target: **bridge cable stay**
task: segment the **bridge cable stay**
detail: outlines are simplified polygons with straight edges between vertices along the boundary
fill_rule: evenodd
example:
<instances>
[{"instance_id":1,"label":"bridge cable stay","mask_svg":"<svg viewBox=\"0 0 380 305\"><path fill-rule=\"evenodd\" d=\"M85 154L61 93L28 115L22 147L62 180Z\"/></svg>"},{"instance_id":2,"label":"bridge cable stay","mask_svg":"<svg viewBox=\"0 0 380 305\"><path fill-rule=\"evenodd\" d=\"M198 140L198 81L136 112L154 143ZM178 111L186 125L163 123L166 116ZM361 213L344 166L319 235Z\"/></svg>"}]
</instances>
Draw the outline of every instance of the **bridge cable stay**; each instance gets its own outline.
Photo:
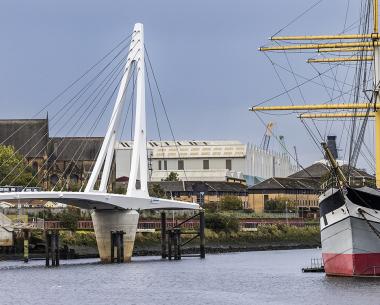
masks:
<instances>
[{"instance_id":1,"label":"bridge cable stay","mask_svg":"<svg viewBox=\"0 0 380 305\"><path fill-rule=\"evenodd\" d=\"M49 109L48 107L53 105L55 103L59 102L60 98L63 98L64 95L68 93L70 89L74 89L74 86L79 84L80 81L85 79L86 76L98 66L108 57L116 50L121 46L121 48L118 52L111 60L102 70L103 71L122 53L128 46L124 46L120 45L127 39L130 38L132 34L131 34L110 51L97 62L93 65L83 74L73 82L35 114L32 118L36 117L44 111ZM79 97L88 86L99 77L101 72L93 78L82 87L80 91L65 104L61 108L54 116L49 119L52 120L62 111L72 103L75 99ZM10 139L14 136L26 126L27 126L27 121L13 132L4 140L0 144L3 145ZM42 126L37 132L14 152L15 155L18 152L24 147L36 136L43 130L44 126Z\"/></svg>"},{"instance_id":2,"label":"bridge cable stay","mask_svg":"<svg viewBox=\"0 0 380 305\"><path fill-rule=\"evenodd\" d=\"M163 142L160 129L157 112L158 110L155 104L152 89L147 66L145 62L145 69L147 77L147 80L152 106L155 119L155 122L159 139L160 143L161 152L164 163L163 167L166 172L166 174L167 178L169 173L168 174L167 168L165 165L166 159L165 161L165 156L163 146Z\"/></svg>"},{"instance_id":3,"label":"bridge cable stay","mask_svg":"<svg viewBox=\"0 0 380 305\"><path fill-rule=\"evenodd\" d=\"M161 105L165 115L166 120L168 124L172 139L174 143L179 159L181 159L181 155L173 130L167 111L161 91L159 87L156 75L154 71L152 63L149 55L148 50L145 43L144 49L147 56L147 58L150 70L152 73L153 78L157 91ZM186 182L188 179L185 168L184 166L183 172L185 177Z\"/></svg>"},{"instance_id":4,"label":"bridge cable stay","mask_svg":"<svg viewBox=\"0 0 380 305\"><path fill-rule=\"evenodd\" d=\"M114 79L103 93L101 97L100 97L98 101L96 101L97 96L98 97L101 92L99 92L93 101L83 112L74 124L70 129L69 132L73 131L79 122L81 122L81 123L76 129L73 135L74 136L76 136L78 132L79 132L86 122L87 120L94 111L96 106L98 105L104 95L111 86L114 80L118 78L119 72L114 78ZM65 146L61 148L61 146L64 142L64 140L62 137L61 141L58 146L57 151L60 147L61 149L60 153L56 156L57 160L62 155L70 143L72 142L73 138L69 138L66 142ZM106 104L103 108L100 114L104 114L104 112L109 104L113 96L115 91L116 91L117 85L116 85ZM99 120L95 120L92 127L89 132L89 135L92 135L99 122ZM83 143L80 144L80 145L74 153L73 158L75 157L80 148ZM50 166L48 165L47 173L48 172L49 172L55 164L54 165L54 161ZM96 103L90 111L86 113L86 112L95 101L97 102Z\"/></svg>"},{"instance_id":5,"label":"bridge cable stay","mask_svg":"<svg viewBox=\"0 0 380 305\"><path fill-rule=\"evenodd\" d=\"M54 128L65 116L67 113L65 110L71 106L74 102L78 102L79 100L90 87L100 76L102 72L104 72L106 68L110 66L110 65L121 53L119 52L112 60L112 61L105 66L99 73L88 82L71 98L63 106L59 108L53 116L50 116L50 120L54 122L49 128ZM27 144L31 141L33 137L39 134L44 128L43 126L17 150L13 153L13 157L17 153ZM36 148L42 141L44 137L48 135L49 130L44 133L42 137L35 143L28 153ZM4 160L0 167L7 164L7 160ZM55 122L54 119L57 117L58 118ZM38 154L39 154L43 151L39 151ZM0 184L3 182L2 180Z\"/></svg>"},{"instance_id":6,"label":"bridge cable stay","mask_svg":"<svg viewBox=\"0 0 380 305\"><path fill-rule=\"evenodd\" d=\"M101 90L98 92L95 98L90 104L87 108L88 109L96 100L97 99L104 88L106 88L102 96L106 93L110 86L106 87L108 81L112 80L111 85L115 81L117 77L114 77L113 80L112 79L110 78L102 81L97 87L90 95L85 101L85 103L79 104L79 109L73 108L74 110L72 115L71 116L69 112L69 121L75 118L75 115L80 112L79 111L85 104L87 101L91 101L90 97L91 98L93 94L101 88ZM78 123L82 118L85 113L86 109L85 109L81 115L70 129L69 131L73 130L73 129ZM58 119L58 121L62 120L68 112L62 112L62 114ZM68 122L65 122L66 124L60 127L56 133L58 136L60 131L61 132L67 123ZM40 169L37 174L43 169L46 164L48 160L46 160L43 165ZM110 71L112 72L107 75L107 77L112 77L112 74L114 74L114 71ZM48 142L47 145L49 145L53 139L52 137ZM43 152L44 148L42 148L40 152L37 155ZM100 98L98 102L97 100L96 106L100 103ZM62 141L58 146L59 149L62 143ZM86 123L85 119L82 123L82 127L85 121ZM71 99L69 103L71 103L73 99ZM62 108L57 112L61 112ZM66 106L69 104L67 103L64 105ZM37 144L32 148L33 150L34 148ZM100 74L98 73L97 78ZM87 115L86 119L89 117ZM112 96L108 99L112 98ZM101 87L103 85L102 89ZM67 145L69 144L68 142ZM61 152L62 153L63 149Z\"/></svg>"},{"instance_id":7,"label":"bridge cable stay","mask_svg":"<svg viewBox=\"0 0 380 305\"><path fill-rule=\"evenodd\" d=\"M108 98L106 104L103 108L101 112L96 119L93 124L92 131L90 129L90 133L86 136L92 136L93 133L105 111L112 100L117 89L119 87L120 81L119 81L114 88L112 92ZM66 147L65 146L57 157L58 158L59 158L61 154L62 154ZM72 169L76 166L77 162L78 161L80 156L79 155L78 159L74 164ZM81 127L80 125L78 129L79 132L85 121L84 120L82 125L81 123ZM92 111L86 116L85 120L89 117ZM115 78L116 79L120 77L119 73L117 74ZM72 161L73 161L75 154L76 156L76 151L73 156ZM71 139L69 139L68 143L65 145L67 146L69 143ZM101 100L101 97L98 102L98 104ZM48 173L51 168L51 166L48 170ZM64 186L63 185L61 189L62 191ZM82 152L85 151L83 147ZM85 145L89 144L87 143L87 141ZM107 87L110 88L110 87L111 86ZM79 147L77 150L78 151Z\"/></svg>"},{"instance_id":8,"label":"bridge cable stay","mask_svg":"<svg viewBox=\"0 0 380 305\"><path fill-rule=\"evenodd\" d=\"M80 145L74 154L72 158L69 163L72 164L73 162L73 166L71 166L71 170L68 174L62 173L60 180L63 176L70 177L73 172L75 168L75 167L81 158L88 144L87 140L85 143L81 141ZM101 112L96 119L95 119L90 131L86 136L87 137L91 137L99 123L101 118L104 114L114 95L119 84L114 88L114 89L111 95L108 99L106 104L103 108ZM89 174L91 171L90 169L86 175L82 182L81 183L80 191L82 190L83 184L87 181ZM93 165L100 151L100 147L99 147L95 156L93 160ZM82 146L82 149L75 161L75 157L78 151ZM131 103L132 101L132 97L131 100L129 104L128 109L127 115L124 122L126 121ZM60 191L63 191L65 185L62 185ZM59 180L56 185L58 184L59 186Z\"/></svg>"},{"instance_id":9,"label":"bridge cable stay","mask_svg":"<svg viewBox=\"0 0 380 305\"><path fill-rule=\"evenodd\" d=\"M37 117L50 106L54 103L74 86L94 69L99 65L109 56L130 38L131 38L134 33L130 34L124 38L103 56L94 64L91 66L81 75L72 82L52 99L42 108L36 113L30 118L35 118ZM18 132L25 127L26 127L26 123L20 126L5 139L1 142L0 141L0 145L2 145L11 138Z\"/></svg>"}]
</instances>

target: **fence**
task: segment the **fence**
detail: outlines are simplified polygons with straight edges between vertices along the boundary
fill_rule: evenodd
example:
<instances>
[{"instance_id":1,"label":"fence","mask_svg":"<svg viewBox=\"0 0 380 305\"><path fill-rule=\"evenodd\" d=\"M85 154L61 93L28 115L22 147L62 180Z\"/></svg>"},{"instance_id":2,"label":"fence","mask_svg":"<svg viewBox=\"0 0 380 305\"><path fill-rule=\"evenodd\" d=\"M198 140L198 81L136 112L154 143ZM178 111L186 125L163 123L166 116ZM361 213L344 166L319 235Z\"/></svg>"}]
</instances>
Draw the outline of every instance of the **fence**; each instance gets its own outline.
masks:
<instances>
[{"instance_id":1,"label":"fence","mask_svg":"<svg viewBox=\"0 0 380 305\"><path fill-rule=\"evenodd\" d=\"M282 219L280 220L272 220L250 219L243 219L239 221L241 228L257 228L261 226L274 225L287 225L299 227L319 226L319 222L308 222L301 220L294 221L290 220L287 221ZM154 220L141 220L138 224L138 229L161 230L161 222ZM43 226L39 220L39 227L47 229L65 229L60 221L44 221ZM93 230L93 224L91 220L82 220L78 221L77 228L79 230ZM186 229L197 229L199 226L199 221L196 220L192 221L188 221L181 226ZM167 220L167 227L173 227L178 224L182 220Z\"/></svg>"}]
</instances>

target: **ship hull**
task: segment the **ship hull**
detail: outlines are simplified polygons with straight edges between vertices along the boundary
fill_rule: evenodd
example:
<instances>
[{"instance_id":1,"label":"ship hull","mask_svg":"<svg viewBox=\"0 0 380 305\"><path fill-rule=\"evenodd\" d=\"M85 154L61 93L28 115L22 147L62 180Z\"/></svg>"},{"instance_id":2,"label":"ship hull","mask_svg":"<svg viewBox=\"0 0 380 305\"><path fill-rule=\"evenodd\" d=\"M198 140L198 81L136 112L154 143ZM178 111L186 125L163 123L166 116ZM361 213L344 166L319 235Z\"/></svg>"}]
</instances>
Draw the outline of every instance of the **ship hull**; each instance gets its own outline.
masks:
<instances>
[{"instance_id":1,"label":"ship hull","mask_svg":"<svg viewBox=\"0 0 380 305\"><path fill-rule=\"evenodd\" d=\"M360 196L361 200L357 200L357 196L352 196L352 192L348 197L347 193L343 194L338 190L331 190L326 192L320 199L321 215L321 231L322 253L326 275L349 276L380 276L380 210L376 204L380 204L380 193L374 190L367 190L355 191L355 194L364 192L364 195ZM362 200L366 196L372 196L370 202Z\"/></svg>"}]
</instances>

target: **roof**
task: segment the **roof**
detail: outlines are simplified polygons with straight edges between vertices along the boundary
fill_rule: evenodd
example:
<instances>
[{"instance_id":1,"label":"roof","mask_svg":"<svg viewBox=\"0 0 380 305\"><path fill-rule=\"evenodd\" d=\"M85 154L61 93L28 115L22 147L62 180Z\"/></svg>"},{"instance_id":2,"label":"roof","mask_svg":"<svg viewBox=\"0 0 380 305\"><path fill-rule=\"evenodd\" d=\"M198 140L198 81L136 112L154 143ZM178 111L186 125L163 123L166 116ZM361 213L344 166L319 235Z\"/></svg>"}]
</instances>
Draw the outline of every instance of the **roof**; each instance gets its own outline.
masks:
<instances>
[{"instance_id":1,"label":"roof","mask_svg":"<svg viewBox=\"0 0 380 305\"><path fill-rule=\"evenodd\" d=\"M46 152L46 146L49 138L48 119L22 119L12 120L6 119L8 120L0 120L0 142L4 145L9 145L14 147L16 151L28 158L36 157L43 157Z\"/></svg>"},{"instance_id":2,"label":"roof","mask_svg":"<svg viewBox=\"0 0 380 305\"><path fill-rule=\"evenodd\" d=\"M321 178L325 176L329 173L330 169L331 168L327 165L321 162L317 162L308 167L289 176L289 178L306 178L310 179L311 178L321 180ZM351 168L351 171L350 176L353 177L364 177L372 179L374 179L374 176L369 174L364 170L355 168ZM347 172L348 170L348 166L349 165L345 164L340 167L342 168L343 172Z\"/></svg>"},{"instance_id":3,"label":"roof","mask_svg":"<svg viewBox=\"0 0 380 305\"><path fill-rule=\"evenodd\" d=\"M351 168L351 171L350 176L353 177L363 177L373 179L376 177L370 174L369 174L364 170L363 169ZM343 165L342 168L344 172L347 172L348 170L348 165Z\"/></svg>"},{"instance_id":4,"label":"roof","mask_svg":"<svg viewBox=\"0 0 380 305\"><path fill-rule=\"evenodd\" d=\"M129 181L129 177L123 176L116 178L115 182L128 182Z\"/></svg>"},{"instance_id":5,"label":"roof","mask_svg":"<svg viewBox=\"0 0 380 305\"><path fill-rule=\"evenodd\" d=\"M206 192L224 192L237 193L246 192L247 190L246 186L242 184L238 183L228 182L217 182L213 181L207 182L182 181L161 181L159 182L149 182L149 186L150 185L158 184L165 192L193 192L195 188L199 188L200 184L204 185Z\"/></svg>"},{"instance_id":6,"label":"roof","mask_svg":"<svg viewBox=\"0 0 380 305\"><path fill-rule=\"evenodd\" d=\"M289 176L289 178L314 178L319 179L326 175L329 171L329 167L323 163L317 162L308 167L305 168Z\"/></svg>"},{"instance_id":7,"label":"roof","mask_svg":"<svg viewBox=\"0 0 380 305\"><path fill-rule=\"evenodd\" d=\"M49 145L49 152L53 159L58 160L76 160L91 161L95 160L99 151L103 141L103 137L53 137Z\"/></svg>"},{"instance_id":8,"label":"roof","mask_svg":"<svg viewBox=\"0 0 380 305\"><path fill-rule=\"evenodd\" d=\"M318 180L314 179L306 179L292 178L288 177L286 178L272 177L249 188L249 190L306 190L320 190L320 184Z\"/></svg>"}]
</instances>

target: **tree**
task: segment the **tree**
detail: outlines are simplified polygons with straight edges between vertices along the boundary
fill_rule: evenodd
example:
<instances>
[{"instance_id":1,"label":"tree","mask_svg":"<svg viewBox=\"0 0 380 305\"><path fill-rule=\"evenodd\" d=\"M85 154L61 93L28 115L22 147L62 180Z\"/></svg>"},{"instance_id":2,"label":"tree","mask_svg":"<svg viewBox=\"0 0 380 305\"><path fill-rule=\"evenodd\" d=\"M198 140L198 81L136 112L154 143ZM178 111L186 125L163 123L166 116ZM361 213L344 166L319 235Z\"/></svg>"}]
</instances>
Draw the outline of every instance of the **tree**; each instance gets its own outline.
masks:
<instances>
[{"instance_id":1,"label":"tree","mask_svg":"<svg viewBox=\"0 0 380 305\"><path fill-rule=\"evenodd\" d=\"M166 178L162 181L179 181L178 174L179 173L174 172L170 172L167 178Z\"/></svg>"},{"instance_id":2,"label":"tree","mask_svg":"<svg viewBox=\"0 0 380 305\"><path fill-rule=\"evenodd\" d=\"M15 151L14 146L8 146L0 145L0 177L1 185L37 186L37 179L34 177L32 169L29 165L27 161L22 155Z\"/></svg>"},{"instance_id":3,"label":"tree","mask_svg":"<svg viewBox=\"0 0 380 305\"><path fill-rule=\"evenodd\" d=\"M233 196L227 195L229 196L223 196L221 199L221 206L222 210L240 210L243 208L243 204L241 199L237 196Z\"/></svg>"},{"instance_id":4,"label":"tree","mask_svg":"<svg viewBox=\"0 0 380 305\"><path fill-rule=\"evenodd\" d=\"M227 233L240 231L239 230L239 220L235 217L231 215L229 216L224 215L215 213L209 213L211 214L206 213L205 218L205 223L207 228L217 232L223 231Z\"/></svg>"},{"instance_id":5,"label":"tree","mask_svg":"<svg viewBox=\"0 0 380 305\"><path fill-rule=\"evenodd\" d=\"M62 213L58 214L58 220L61 221L62 225L66 228L72 231L76 231L77 227L77 224L80 219L80 209L75 207L69 206Z\"/></svg>"},{"instance_id":6,"label":"tree","mask_svg":"<svg viewBox=\"0 0 380 305\"><path fill-rule=\"evenodd\" d=\"M294 201L290 201L284 198L279 198L275 199L271 199L264 203L264 210L267 212L279 212L284 213L288 208L288 210L297 206L297 205Z\"/></svg>"},{"instance_id":7,"label":"tree","mask_svg":"<svg viewBox=\"0 0 380 305\"><path fill-rule=\"evenodd\" d=\"M161 187L159 184L155 183L154 184L150 186L149 190L149 194L151 197L162 198L166 198L166 196L165 192Z\"/></svg>"}]
</instances>

